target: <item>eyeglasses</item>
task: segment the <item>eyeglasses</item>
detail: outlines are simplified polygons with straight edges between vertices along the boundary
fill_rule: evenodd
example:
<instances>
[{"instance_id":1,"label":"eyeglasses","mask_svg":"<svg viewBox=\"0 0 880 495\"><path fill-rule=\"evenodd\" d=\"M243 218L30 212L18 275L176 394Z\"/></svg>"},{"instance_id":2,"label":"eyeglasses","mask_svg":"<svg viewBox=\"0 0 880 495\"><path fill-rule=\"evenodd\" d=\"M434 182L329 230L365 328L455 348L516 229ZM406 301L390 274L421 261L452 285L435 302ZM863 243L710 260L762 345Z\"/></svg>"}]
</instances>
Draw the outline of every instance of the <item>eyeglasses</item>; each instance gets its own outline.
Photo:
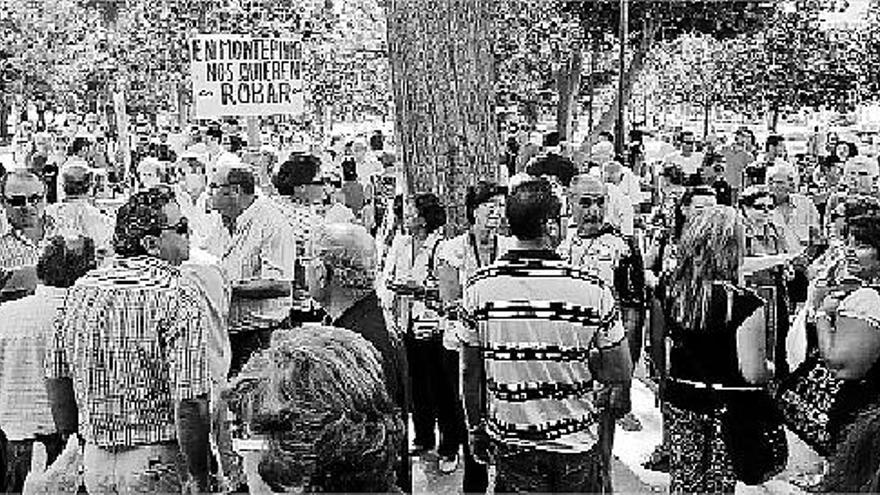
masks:
<instances>
[{"instance_id":1,"label":"eyeglasses","mask_svg":"<svg viewBox=\"0 0 880 495\"><path fill-rule=\"evenodd\" d=\"M5 196L5 202L10 206L19 208L28 205L37 205L43 201L43 196L38 194L34 194L29 196L21 195Z\"/></svg>"},{"instance_id":2,"label":"eyeglasses","mask_svg":"<svg viewBox=\"0 0 880 495\"><path fill-rule=\"evenodd\" d=\"M604 206L605 198L600 196L583 196L579 198L579 204L583 207L588 208L594 205L598 207Z\"/></svg>"},{"instance_id":3,"label":"eyeglasses","mask_svg":"<svg viewBox=\"0 0 880 495\"><path fill-rule=\"evenodd\" d=\"M190 234L190 229L188 223L188 219L185 217L181 217L181 218L176 225L171 225L165 226L160 229L163 231L173 231L180 235L186 236Z\"/></svg>"},{"instance_id":4,"label":"eyeglasses","mask_svg":"<svg viewBox=\"0 0 880 495\"><path fill-rule=\"evenodd\" d=\"M758 211L765 212L769 212L773 210L774 206L771 204L754 204L752 208Z\"/></svg>"}]
</instances>

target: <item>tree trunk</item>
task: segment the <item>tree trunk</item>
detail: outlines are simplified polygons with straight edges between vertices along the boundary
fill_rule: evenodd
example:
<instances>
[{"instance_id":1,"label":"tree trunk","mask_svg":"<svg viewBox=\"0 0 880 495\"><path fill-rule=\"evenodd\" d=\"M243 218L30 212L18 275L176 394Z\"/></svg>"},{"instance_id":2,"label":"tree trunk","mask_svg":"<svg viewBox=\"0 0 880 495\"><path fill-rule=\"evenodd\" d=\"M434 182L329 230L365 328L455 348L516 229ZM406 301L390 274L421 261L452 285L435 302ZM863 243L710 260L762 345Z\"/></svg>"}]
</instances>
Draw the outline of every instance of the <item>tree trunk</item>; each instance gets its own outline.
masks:
<instances>
[{"instance_id":1,"label":"tree trunk","mask_svg":"<svg viewBox=\"0 0 880 495\"><path fill-rule=\"evenodd\" d=\"M494 62L490 40L492 1L455 0L387 0L388 36L396 114L396 126L409 193L433 192L443 200L447 207L452 231L460 231L465 227L464 202L466 187L480 180L496 180L499 164L498 128L496 124L494 86Z\"/></svg>"},{"instance_id":2,"label":"tree trunk","mask_svg":"<svg viewBox=\"0 0 880 495\"><path fill-rule=\"evenodd\" d=\"M557 108L557 129L562 139L567 141L571 140L573 132L573 119L580 91L581 80L581 76L583 65L583 54L580 47L575 47L560 72L558 80L558 88L559 100Z\"/></svg>"}]
</instances>

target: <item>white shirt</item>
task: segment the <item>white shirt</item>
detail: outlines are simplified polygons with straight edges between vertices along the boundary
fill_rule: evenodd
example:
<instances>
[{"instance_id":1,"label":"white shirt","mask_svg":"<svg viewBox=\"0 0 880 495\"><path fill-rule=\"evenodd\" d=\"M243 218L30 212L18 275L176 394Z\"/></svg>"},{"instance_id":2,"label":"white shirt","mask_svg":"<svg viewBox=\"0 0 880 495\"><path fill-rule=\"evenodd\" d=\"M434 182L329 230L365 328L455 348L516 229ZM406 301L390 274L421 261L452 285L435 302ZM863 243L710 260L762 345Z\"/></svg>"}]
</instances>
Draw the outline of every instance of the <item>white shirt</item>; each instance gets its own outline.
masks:
<instances>
[{"instance_id":1,"label":"white shirt","mask_svg":"<svg viewBox=\"0 0 880 495\"><path fill-rule=\"evenodd\" d=\"M115 227L115 220L104 214L96 207L89 203L88 199L73 199L67 202L51 204L46 206L46 215L52 219L47 226L46 239L58 235L69 237L82 236L91 238L97 248L110 249Z\"/></svg>"},{"instance_id":2,"label":"white shirt","mask_svg":"<svg viewBox=\"0 0 880 495\"><path fill-rule=\"evenodd\" d=\"M684 174L689 175L696 174L702 165L704 158L704 154L699 152L692 152L690 156L686 157L682 155L681 151L677 151L664 157L664 162L668 164L678 165L682 170Z\"/></svg>"},{"instance_id":3,"label":"white shirt","mask_svg":"<svg viewBox=\"0 0 880 495\"><path fill-rule=\"evenodd\" d=\"M293 280L296 255L296 239L298 234L293 223L288 220L280 206L270 198L258 195L252 204L238 217L230 245L222 257L221 265L228 280L232 282L255 279Z\"/></svg>"}]
</instances>

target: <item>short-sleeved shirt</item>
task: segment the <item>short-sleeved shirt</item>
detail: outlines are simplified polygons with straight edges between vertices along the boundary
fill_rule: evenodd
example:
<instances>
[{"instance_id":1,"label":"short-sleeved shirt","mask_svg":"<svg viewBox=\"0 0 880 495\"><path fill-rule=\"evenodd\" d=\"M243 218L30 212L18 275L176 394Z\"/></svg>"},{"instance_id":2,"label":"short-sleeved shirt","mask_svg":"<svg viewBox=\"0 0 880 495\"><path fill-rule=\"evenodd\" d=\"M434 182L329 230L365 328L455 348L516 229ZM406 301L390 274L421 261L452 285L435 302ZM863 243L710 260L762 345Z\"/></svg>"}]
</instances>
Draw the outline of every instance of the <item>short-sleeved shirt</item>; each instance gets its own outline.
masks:
<instances>
[{"instance_id":1,"label":"short-sleeved shirt","mask_svg":"<svg viewBox=\"0 0 880 495\"><path fill-rule=\"evenodd\" d=\"M561 256L574 266L582 269L601 279L606 286L613 287L614 283L614 271L625 257L630 256L630 250L626 241L617 235L606 233L590 238L583 238L575 233L570 235L562 242L557 250Z\"/></svg>"},{"instance_id":2,"label":"short-sleeved shirt","mask_svg":"<svg viewBox=\"0 0 880 495\"><path fill-rule=\"evenodd\" d=\"M236 219L236 227L229 247L222 257L221 264L228 279L233 282L255 279L293 280L294 263L296 258L296 239L298 235L294 223L290 221L282 208L273 199L263 196L257 196L253 203Z\"/></svg>"},{"instance_id":3,"label":"short-sleeved shirt","mask_svg":"<svg viewBox=\"0 0 880 495\"><path fill-rule=\"evenodd\" d=\"M46 207L46 214L52 218L51 228L47 230L47 238L57 235L70 236L82 236L92 238L97 248L110 249L114 230L114 219L104 214L96 207L90 204L84 199L76 199L61 203L51 204Z\"/></svg>"},{"instance_id":4,"label":"short-sleeved shirt","mask_svg":"<svg viewBox=\"0 0 880 495\"><path fill-rule=\"evenodd\" d=\"M80 432L88 442L102 447L146 445L176 440L175 402L210 394L212 373L210 369L207 336L209 325L203 299L198 289L175 268L156 258L115 259L110 266L92 271L82 278L70 289L57 321L51 352L47 353L47 377L52 378L72 378L79 412Z\"/></svg>"},{"instance_id":5,"label":"short-sleeved shirt","mask_svg":"<svg viewBox=\"0 0 880 495\"><path fill-rule=\"evenodd\" d=\"M880 289L874 288L862 288L853 292L843 300L838 308L838 314L841 316L864 320L880 332Z\"/></svg>"},{"instance_id":6,"label":"short-sleeved shirt","mask_svg":"<svg viewBox=\"0 0 880 495\"><path fill-rule=\"evenodd\" d=\"M509 447L568 453L588 452L596 444L598 415L594 399L593 377L587 360L592 349L612 349L623 341L625 334L611 290L596 277L565 263L556 253L546 250L511 250L497 262L476 272L465 289L465 304L472 330L478 335L486 372L486 409L484 417L491 439Z\"/></svg>"}]
</instances>

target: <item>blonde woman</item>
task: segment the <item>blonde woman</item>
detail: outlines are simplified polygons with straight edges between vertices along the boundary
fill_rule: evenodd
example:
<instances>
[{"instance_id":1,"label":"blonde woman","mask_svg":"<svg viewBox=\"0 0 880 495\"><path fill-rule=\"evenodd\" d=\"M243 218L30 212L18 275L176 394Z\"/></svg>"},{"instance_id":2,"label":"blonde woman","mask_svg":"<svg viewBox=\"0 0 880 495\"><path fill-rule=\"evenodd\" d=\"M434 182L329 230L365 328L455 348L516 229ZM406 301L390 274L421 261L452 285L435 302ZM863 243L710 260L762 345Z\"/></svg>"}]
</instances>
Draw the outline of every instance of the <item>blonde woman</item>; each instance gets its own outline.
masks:
<instances>
[{"instance_id":1,"label":"blonde woman","mask_svg":"<svg viewBox=\"0 0 880 495\"><path fill-rule=\"evenodd\" d=\"M784 465L785 438L773 404L762 385L770 379L772 373L767 354L764 302L754 293L739 286L745 246L743 218L732 207L716 206L704 210L689 222L681 238L678 263L672 275L664 307L666 322L666 339L670 344L667 374L669 378L663 392L668 407L664 415L664 428L670 432L670 453L671 492L733 492L737 480L758 485ZM776 444L766 444L768 439L775 440Z\"/></svg>"}]
</instances>

